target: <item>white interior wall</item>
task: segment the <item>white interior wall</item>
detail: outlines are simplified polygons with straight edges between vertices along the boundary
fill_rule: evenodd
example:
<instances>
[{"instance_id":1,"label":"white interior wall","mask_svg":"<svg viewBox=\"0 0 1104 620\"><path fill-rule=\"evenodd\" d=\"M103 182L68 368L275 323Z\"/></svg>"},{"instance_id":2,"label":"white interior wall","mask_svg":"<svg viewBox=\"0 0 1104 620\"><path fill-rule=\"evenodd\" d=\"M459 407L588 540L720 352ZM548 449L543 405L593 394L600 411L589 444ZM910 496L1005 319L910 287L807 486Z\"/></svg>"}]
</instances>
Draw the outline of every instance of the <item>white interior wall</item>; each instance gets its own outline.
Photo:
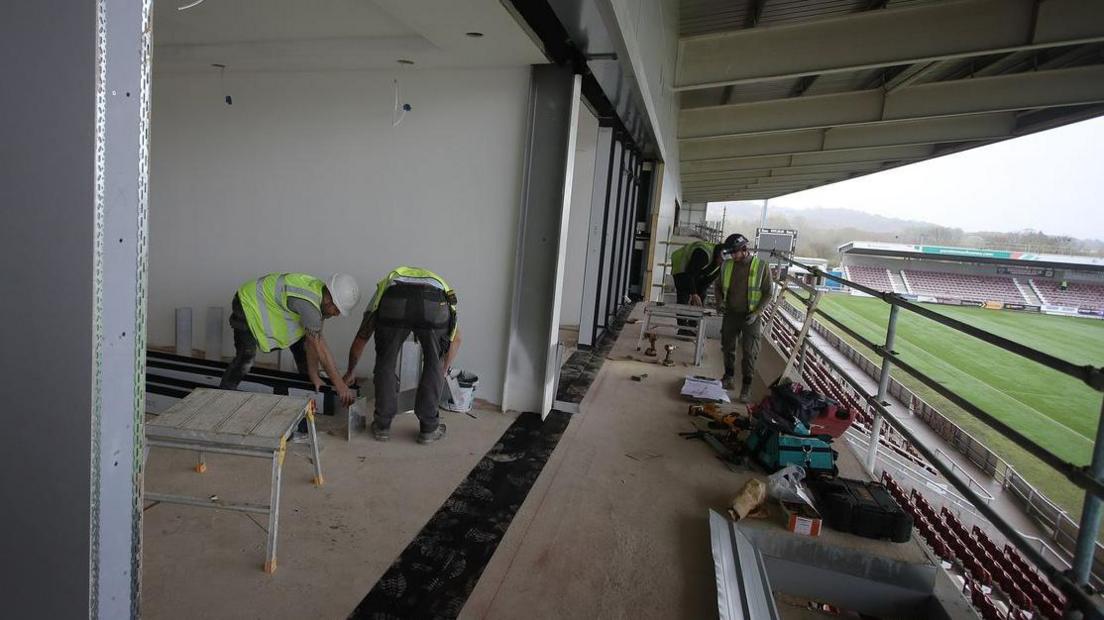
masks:
<instances>
[{"instance_id":1,"label":"white interior wall","mask_svg":"<svg viewBox=\"0 0 1104 620\"><path fill-rule=\"evenodd\" d=\"M174 307L192 306L195 310L193 343L203 343L202 315L210 304L228 308L235 289L245 280L273 271L303 271L323 277L337 270L352 273L361 284L362 302L351 316L327 320L325 335L343 371L348 347L375 283L397 264L423 266L439 273L457 289L464 342L457 364L482 376L480 397L500 403L505 364L516 237L529 68L421 70L398 73L404 101L414 106L398 127L392 127L393 71L226 74L224 89L233 96L233 106L225 105L217 74L155 76L153 89L150 221L149 343L170 346L174 338ZM374 359L370 346L357 369L360 376L370 374ZM224 328L223 355L234 352L229 327Z\"/></svg>"},{"instance_id":2,"label":"white interior wall","mask_svg":"<svg viewBox=\"0 0 1104 620\"><path fill-rule=\"evenodd\" d=\"M583 106L580 111L578 124L572 192L560 324L564 326L578 327L580 321L589 227L598 131L598 120L587 107Z\"/></svg>"}]
</instances>

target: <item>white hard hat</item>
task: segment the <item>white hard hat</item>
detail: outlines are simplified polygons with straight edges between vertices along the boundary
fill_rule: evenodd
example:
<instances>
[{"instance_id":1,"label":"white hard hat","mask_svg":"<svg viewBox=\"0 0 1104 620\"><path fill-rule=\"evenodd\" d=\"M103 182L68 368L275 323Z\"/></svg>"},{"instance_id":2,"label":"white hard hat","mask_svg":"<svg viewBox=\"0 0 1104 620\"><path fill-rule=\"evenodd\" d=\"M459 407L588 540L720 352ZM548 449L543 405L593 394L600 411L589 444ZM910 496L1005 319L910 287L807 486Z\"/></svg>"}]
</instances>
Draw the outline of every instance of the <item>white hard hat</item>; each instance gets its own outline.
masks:
<instances>
[{"instance_id":1,"label":"white hard hat","mask_svg":"<svg viewBox=\"0 0 1104 620\"><path fill-rule=\"evenodd\" d=\"M355 278L349 274L341 273L335 273L329 280L327 286L330 292L333 302L337 307L343 316L347 316L358 303L360 296L359 286Z\"/></svg>"}]
</instances>

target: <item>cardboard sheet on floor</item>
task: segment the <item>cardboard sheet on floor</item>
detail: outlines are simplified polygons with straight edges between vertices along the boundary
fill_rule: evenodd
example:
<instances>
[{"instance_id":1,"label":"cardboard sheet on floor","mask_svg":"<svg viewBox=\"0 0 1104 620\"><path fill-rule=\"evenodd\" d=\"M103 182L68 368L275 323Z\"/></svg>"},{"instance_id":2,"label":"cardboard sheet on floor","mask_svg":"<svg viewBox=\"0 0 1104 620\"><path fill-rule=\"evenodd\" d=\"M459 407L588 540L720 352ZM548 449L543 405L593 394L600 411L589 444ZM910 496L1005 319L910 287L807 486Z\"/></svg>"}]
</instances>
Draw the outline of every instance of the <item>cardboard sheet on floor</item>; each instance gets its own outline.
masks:
<instances>
[{"instance_id":1,"label":"cardboard sheet on floor","mask_svg":"<svg viewBox=\"0 0 1104 620\"><path fill-rule=\"evenodd\" d=\"M731 402L726 390L723 388L720 380L698 376L687 376L681 391L681 395L694 400L716 402L723 402L727 403Z\"/></svg>"}]
</instances>

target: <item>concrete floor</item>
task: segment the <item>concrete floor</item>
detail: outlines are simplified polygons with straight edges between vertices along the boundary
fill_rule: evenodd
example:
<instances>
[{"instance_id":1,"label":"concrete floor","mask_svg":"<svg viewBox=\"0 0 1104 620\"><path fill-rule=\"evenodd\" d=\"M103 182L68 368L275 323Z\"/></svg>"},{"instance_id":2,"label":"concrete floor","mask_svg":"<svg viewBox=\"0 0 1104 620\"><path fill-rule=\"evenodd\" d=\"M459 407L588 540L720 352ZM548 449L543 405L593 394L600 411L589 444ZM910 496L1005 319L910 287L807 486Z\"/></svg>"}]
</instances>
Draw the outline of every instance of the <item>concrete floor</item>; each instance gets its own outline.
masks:
<instances>
[{"instance_id":1,"label":"concrete floor","mask_svg":"<svg viewBox=\"0 0 1104 620\"><path fill-rule=\"evenodd\" d=\"M142 613L149 618L345 618L512 421L514 415L477 410L478 420L458 413L443 413L449 434L441 443L425 446L414 443L418 425L412 413L396 418L390 443L379 443L362 434L349 443L335 435L323 434L321 457L326 483L322 488L313 487L307 447L294 444L285 463L277 571L272 577L262 572L267 526L265 516L164 504L153 506L144 513ZM191 453L152 449L145 478L147 490L267 503L271 463L260 459L209 455L207 474L194 474Z\"/></svg>"},{"instance_id":2,"label":"concrete floor","mask_svg":"<svg viewBox=\"0 0 1104 620\"><path fill-rule=\"evenodd\" d=\"M702 441L681 439L676 433L694 429L678 390L686 373L720 375L719 344L711 340L703 368L691 367L692 345L684 342L674 354L677 366L666 368L633 350L639 326L628 324L555 451L514 520L464 608L460 618L711 618L718 613L706 510L724 510L751 472L730 473ZM377 443L362 435L347 443L335 436L324 436L325 488L314 489L305 447L298 447L285 465L278 571L273 577L262 572L265 538L263 518L197 508L159 504L145 511L143 613L150 618L345 618L512 420L512 415L482 410L474 420L462 414L445 414L450 435L432 447L414 444L417 423L411 414L397 419L390 444ZM194 474L192 454L153 450L146 475L149 490L265 502L270 468L267 461L211 456L207 474ZM841 471L855 475L859 466L847 450L841 450ZM648 374L640 383L632 375Z\"/></svg>"}]
</instances>

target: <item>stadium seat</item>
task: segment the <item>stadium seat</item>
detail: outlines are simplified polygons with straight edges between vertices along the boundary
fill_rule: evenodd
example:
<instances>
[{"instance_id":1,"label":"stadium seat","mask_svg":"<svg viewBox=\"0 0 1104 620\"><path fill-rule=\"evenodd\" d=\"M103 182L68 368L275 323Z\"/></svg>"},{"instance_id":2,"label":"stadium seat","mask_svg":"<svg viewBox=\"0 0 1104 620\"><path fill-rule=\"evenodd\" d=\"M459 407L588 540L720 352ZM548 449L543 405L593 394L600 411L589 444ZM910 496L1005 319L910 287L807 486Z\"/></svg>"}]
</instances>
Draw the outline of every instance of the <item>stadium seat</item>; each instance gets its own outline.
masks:
<instances>
[{"instance_id":1,"label":"stadium seat","mask_svg":"<svg viewBox=\"0 0 1104 620\"><path fill-rule=\"evenodd\" d=\"M955 299L963 299L977 301L999 301L1004 303L1027 304L1028 302L1011 278L1003 277L972 275L910 270L904 270L903 273L913 293Z\"/></svg>"},{"instance_id":2,"label":"stadium seat","mask_svg":"<svg viewBox=\"0 0 1104 620\"><path fill-rule=\"evenodd\" d=\"M1104 286L1077 282L1070 282L1067 289L1062 291L1059 282L1051 280L1033 279L1029 281L1040 296L1044 303L1054 305L1099 310L1104 309Z\"/></svg>"},{"instance_id":3,"label":"stadium seat","mask_svg":"<svg viewBox=\"0 0 1104 620\"><path fill-rule=\"evenodd\" d=\"M875 267L859 265L848 265L849 279L857 283L879 291L893 291L893 287L887 269L882 267Z\"/></svg>"}]
</instances>

